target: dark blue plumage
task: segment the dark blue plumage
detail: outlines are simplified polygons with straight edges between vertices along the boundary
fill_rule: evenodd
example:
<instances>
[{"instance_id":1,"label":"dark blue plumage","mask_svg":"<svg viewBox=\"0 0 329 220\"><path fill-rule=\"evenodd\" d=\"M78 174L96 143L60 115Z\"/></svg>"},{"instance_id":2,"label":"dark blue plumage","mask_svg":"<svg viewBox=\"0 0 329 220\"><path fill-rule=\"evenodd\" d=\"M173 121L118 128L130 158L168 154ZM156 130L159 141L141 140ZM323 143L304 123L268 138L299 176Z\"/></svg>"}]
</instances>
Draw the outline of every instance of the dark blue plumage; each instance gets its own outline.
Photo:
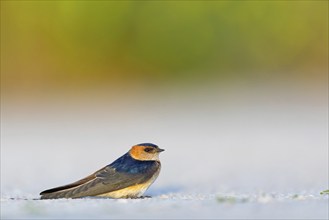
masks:
<instances>
[{"instance_id":1,"label":"dark blue plumage","mask_svg":"<svg viewBox=\"0 0 329 220\"><path fill-rule=\"evenodd\" d=\"M109 165L111 167L116 169L116 171L121 172L129 173L133 174L140 173L145 173L157 163L156 161L143 161L137 160L131 157L129 153L125 153L122 157L119 158Z\"/></svg>"}]
</instances>

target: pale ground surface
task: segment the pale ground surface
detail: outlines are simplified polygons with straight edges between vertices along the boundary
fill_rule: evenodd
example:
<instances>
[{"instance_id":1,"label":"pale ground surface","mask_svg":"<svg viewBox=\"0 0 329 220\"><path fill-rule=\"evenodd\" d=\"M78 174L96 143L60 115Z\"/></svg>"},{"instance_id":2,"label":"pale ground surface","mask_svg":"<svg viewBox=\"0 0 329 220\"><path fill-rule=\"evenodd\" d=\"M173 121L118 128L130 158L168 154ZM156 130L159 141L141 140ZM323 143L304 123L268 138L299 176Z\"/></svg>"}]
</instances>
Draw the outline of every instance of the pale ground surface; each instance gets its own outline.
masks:
<instances>
[{"instance_id":1,"label":"pale ground surface","mask_svg":"<svg viewBox=\"0 0 329 220\"><path fill-rule=\"evenodd\" d=\"M327 87L304 85L293 87L289 84L274 83L268 86L240 85L225 87L203 87L190 90L156 90L151 94L147 93L140 95L140 91L128 98L116 99L112 96L100 95L106 92L100 90L78 99L73 95L61 96L57 99L31 100L25 103L2 99L1 142L1 219L50 218L54 219L65 218L71 219L92 218L162 218L283 219L328 219L328 196L318 193L328 188L328 106ZM144 142L152 142L167 150L161 155L162 169L159 177L146 194L154 197L150 199L128 200L95 199L61 200L39 201L38 193L43 190L75 181L108 164L126 152L131 145Z\"/></svg>"},{"instance_id":2,"label":"pale ground surface","mask_svg":"<svg viewBox=\"0 0 329 220\"><path fill-rule=\"evenodd\" d=\"M10 200L2 198L2 218L12 218L16 219L23 218L51 218L56 219L61 218L88 219L101 218L105 219L112 218L130 218L134 219L155 218L179 218L198 219L213 218L236 219L240 218L244 219L248 218L271 219L281 218L286 219L326 219L328 216L328 198L307 194L303 194L298 196L278 194L244 194L226 193L219 197L207 194L176 193L156 196L150 199L123 199L119 200L105 199L78 199L74 200L70 199L48 200Z\"/></svg>"}]
</instances>

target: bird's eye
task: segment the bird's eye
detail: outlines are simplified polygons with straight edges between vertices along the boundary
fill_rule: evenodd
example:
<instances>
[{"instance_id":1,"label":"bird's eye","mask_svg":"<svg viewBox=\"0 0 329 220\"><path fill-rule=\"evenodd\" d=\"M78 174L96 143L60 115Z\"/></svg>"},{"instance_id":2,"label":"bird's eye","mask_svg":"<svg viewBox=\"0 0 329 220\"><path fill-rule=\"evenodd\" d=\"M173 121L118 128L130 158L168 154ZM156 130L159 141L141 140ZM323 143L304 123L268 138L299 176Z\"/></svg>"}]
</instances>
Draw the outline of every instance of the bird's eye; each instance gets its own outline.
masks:
<instances>
[{"instance_id":1,"label":"bird's eye","mask_svg":"<svg viewBox=\"0 0 329 220\"><path fill-rule=\"evenodd\" d=\"M152 148L145 148L144 151L149 153L150 152L154 151L153 150Z\"/></svg>"}]
</instances>

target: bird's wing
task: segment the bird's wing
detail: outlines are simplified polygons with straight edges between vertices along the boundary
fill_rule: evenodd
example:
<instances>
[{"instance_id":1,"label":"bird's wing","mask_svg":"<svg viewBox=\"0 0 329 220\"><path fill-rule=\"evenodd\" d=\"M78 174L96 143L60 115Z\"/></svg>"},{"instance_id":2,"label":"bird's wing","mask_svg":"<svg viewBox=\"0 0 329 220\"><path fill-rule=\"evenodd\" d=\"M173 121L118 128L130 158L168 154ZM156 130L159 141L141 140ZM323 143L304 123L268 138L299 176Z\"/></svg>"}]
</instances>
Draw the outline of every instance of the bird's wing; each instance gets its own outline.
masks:
<instances>
[{"instance_id":1,"label":"bird's wing","mask_svg":"<svg viewBox=\"0 0 329 220\"><path fill-rule=\"evenodd\" d=\"M150 179L153 175L159 168L160 164L158 162L151 166L145 172L141 173L135 173L119 172L111 166L107 166L87 177L71 184L66 185L47 190L40 193L42 199L68 198L77 198L91 196L95 196L106 193L122 189L132 185L140 184L145 182Z\"/></svg>"},{"instance_id":2,"label":"bird's wing","mask_svg":"<svg viewBox=\"0 0 329 220\"><path fill-rule=\"evenodd\" d=\"M95 173L99 172L98 171L80 180L73 183L62 186L49 189L41 192L40 195L42 195L56 192L69 189L74 188L76 187L84 184L95 179Z\"/></svg>"}]
</instances>

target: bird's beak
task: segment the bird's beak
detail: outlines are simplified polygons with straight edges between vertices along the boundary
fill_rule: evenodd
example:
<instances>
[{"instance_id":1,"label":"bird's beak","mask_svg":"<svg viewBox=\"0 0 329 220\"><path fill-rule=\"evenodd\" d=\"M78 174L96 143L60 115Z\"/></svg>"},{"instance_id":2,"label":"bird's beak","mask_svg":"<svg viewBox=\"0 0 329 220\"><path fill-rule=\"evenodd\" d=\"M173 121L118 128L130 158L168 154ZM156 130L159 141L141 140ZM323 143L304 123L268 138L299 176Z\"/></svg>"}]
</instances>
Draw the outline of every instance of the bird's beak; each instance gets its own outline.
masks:
<instances>
[{"instance_id":1,"label":"bird's beak","mask_svg":"<svg viewBox=\"0 0 329 220\"><path fill-rule=\"evenodd\" d=\"M164 151L164 149L159 149L161 148L157 149L157 153L158 151L159 153Z\"/></svg>"}]
</instances>

